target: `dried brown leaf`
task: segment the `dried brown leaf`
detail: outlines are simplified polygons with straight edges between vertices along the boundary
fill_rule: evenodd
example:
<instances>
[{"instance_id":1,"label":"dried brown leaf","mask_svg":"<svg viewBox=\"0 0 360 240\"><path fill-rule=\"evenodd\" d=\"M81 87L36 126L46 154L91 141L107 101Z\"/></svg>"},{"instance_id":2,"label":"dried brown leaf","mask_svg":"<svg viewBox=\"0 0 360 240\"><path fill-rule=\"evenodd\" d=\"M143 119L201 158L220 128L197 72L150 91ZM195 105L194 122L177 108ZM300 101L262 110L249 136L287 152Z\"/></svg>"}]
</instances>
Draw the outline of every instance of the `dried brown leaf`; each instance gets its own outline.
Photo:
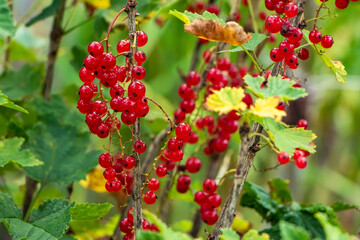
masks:
<instances>
[{"instance_id":1,"label":"dried brown leaf","mask_svg":"<svg viewBox=\"0 0 360 240\"><path fill-rule=\"evenodd\" d=\"M227 22L225 26L222 26L219 22L211 20L207 20L198 18L188 24L185 24L185 31L198 37L211 41L221 41L235 46L239 46L244 44L248 42L252 38L250 34L245 32L242 26L235 22L231 21Z\"/></svg>"}]
</instances>

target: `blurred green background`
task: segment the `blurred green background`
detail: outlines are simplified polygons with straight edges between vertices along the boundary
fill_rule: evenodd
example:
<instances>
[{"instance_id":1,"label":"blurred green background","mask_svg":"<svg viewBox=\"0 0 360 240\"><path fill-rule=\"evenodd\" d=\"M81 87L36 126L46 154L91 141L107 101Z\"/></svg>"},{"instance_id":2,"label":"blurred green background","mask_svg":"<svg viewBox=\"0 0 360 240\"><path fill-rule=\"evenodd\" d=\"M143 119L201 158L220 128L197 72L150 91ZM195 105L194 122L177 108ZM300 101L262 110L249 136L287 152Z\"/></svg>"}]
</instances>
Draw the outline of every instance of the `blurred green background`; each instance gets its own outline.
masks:
<instances>
[{"instance_id":1,"label":"blurred green background","mask_svg":"<svg viewBox=\"0 0 360 240\"><path fill-rule=\"evenodd\" d=\"M308 168L299 171L292 163L267 172L260 172L252 168L248 180L267 188L267 181L272 178L279 177L290 180L290 188L296 202L307 203L317 202L329 205L338 200L360 205L360 69L359 65L360 51L360 4L352 1L346 10L334 10L333 1L327 3L332 12L339 15L335 18L327 17L325 21L318 21L321 31L334 37L335 45L326 52L334 60L342 61L348 74L346 85L338 83L330 69L326 66L319 56L309 48L311 55L308 61L300 63L300 68L295 73L298 77L308 79L303 86L309 91L309 96L290 107L287 122L294 125L301 118L305 118L309 123L309 128L319 136L315 141L318 152L309 158ZM182 82L177 69L186 73L189 68L197 39L183 31L183 23L167 14L170 9L185 10L189 1L154 1L139 1L140 17L157 14L141 23L140 28L147 33L150 42L142 49L147 55L147 61L143 64L147 71L145 82L147 86L147 95L160 103L168 113L173 114L181 100L177 94L177 88ZM81 1L68 1L68 6L64 17L65 29L70 29L80 23L87 22L65 35L62 40L56 64L55 75L52 93L62 96L70 112L76 112L77 90L82 83L78 78L78 71L86 54L87 45L93 41L101 41L105 36L109 23L125 1L112 0L109 8L94 10L90 17L90 12ZM0 79L0 89L15 101L31 101L39 92L39 84L31 80L31 76L43 76L49 41L49 33L53 18L48 18L29 27L22 26L31 16L35 15L48 5L50 1L41 1L38 7L27 17L23 18L24 14L38 1L30 0L12 0L15 20L21 22L11 43L10 62L9 70L18 72L17 81L31 81L34 91L27 96L16 96L14 89L21 85L11 86ZM198 207L185 195L182 199L170 200L171 205L168 217L171 226L181 219L191 220ZM151 107L151 113L142 123L144 139L149 145L153 136L166 126L166 122L158 109ZM109 201L115 203L114 199L105 193L97 193L76 184L71 200L96 202ZM345 229L353 234L359 232L360 216L358 211L346 211L340 214L340 221ZM6 120L9 116L25 124L30 124L36 113L30 111L29 115L8 113L1 107L2 114L0 118L1 127L0 136L4 136L10 123ZM20 196L24 182L23 174L16 171L4 172L4 181L12 183L10 191ZM254 165L258 170L276 165L276 155L264 149L256 157ZM265 228L260 218L253 210L239 208L239 212L258 229ZM116 25L110 36L110 42L114 47L118 41L127 36L122 23ZM203 160L204 166L200 173L194 175L192 185L196 189L204 178L206 170L206 159L203 154L197 153ZM305 15L308 19L314 17L318 5L314 2L308 2ZM267 54L274 45L267 44L259 58L265 66L271 62ZM91 136L90 148L100 150L105 142ZM221 5L221 17L225 19L229 11L228 1L215 1ZM65 186L56 186L56 191L52 185L52 197L64 195ZM241 25L247 20L248 9L242 4L240 8L242 15ZM234 159L236 154L238 142L235 136L231 144ZM226 194L231 180L227 180L220 190L221 194ZM0 56L5 52L4 39L0 39ZM257 12L266 10L261 0ZM86 129L85 124L77 121L77 128ZM201 47L201 52L214 44L210 43ZM185 155L189 156L194 148L188 147ZM25 63L31 67L19 72ZM123 129L125 136L129 136L127 129ZM161 206L151 207L155 212ZM258 18L258 24L262 26L263 22ZM229 58L236 59L235 53ZM312 22L307 27L312 29ZM204 134L200 134L200 138L204 138Z\"/></svg>"}]
</instances>

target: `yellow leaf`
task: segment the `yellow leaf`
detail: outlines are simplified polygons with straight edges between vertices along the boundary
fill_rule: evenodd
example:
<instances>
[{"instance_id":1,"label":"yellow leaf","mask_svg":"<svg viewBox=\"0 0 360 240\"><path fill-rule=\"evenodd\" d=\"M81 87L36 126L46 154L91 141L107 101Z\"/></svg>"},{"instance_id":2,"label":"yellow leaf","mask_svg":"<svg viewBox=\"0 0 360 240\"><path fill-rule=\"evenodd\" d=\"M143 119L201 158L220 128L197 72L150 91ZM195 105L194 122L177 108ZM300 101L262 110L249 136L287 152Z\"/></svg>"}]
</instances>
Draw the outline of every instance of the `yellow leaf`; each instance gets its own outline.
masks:
<instances>
[{"instance_id":1,"label":"yellow leaf","mask_svg":"<svg viewBox=\"0 0 360 240\"><path fill-rule=\"evenodd\" d=\"M242 88L236 88L226 87L219 90L214 90L212 94L207 97L205 104L205 106L208 110L217 112L220 114L226 114L233 110L240 111L246 110L247 106L242 100L245 96L244 91Z\"/></svg>"},{"instance_id":2,"label":"yellow leaf","mask_svg":"<svg viewBox=\"0 0 360 240\"><path fill-rule=\"evenodd\" d=\"M84 2L90 5L95 8L100 8L98 9L106 8L110 7L110 0L81 0Z\"/></svg>"},{"instance_id":3,"label":"yellow leaf","mask_svg":"<svg viewBox=\"0 0 360 240\"><path fill-rule=\"evenodd\" d=\"M280 98L278 97L271 97L264 99L260 99L260 98L256 100L254 106L250 107L251 112L256 115L262 117L269 117L273 118L277 121L280 121L283 116L286 116L286 113L282 110L280 110L276 109L276 108L280 102Z\"/></svg>"},{"instance_id":4,"label":"yellow leaf","mask_svg":"<svg viewBox=\"0 0 360 240\"><path fill-rule=\"evenodd\" d=\"M105 185L106 181L103 176L103 172L102 170L98 168L94 168L91 172L87 174L86 179L87 180L81 180L80 183L83 187L88 188L94 191L102 193L103 192L107 192L105 188Z\"/></svg>"},{"instance_id":5,"label":"yellow leaf","mask_svg":"<svg viewBox=\"0 0 360 240\"><path fill-rule=\"evenodd\" d=\"M174 11L170 10L169 13L169 14L174 16L181 20L182 21L186 24L189 24L190 23L190 19L187 16L180 12L176 11Z\"/></svg>"},{"instance_id":6,"label":"yellow leaf","mask_svg":"<svg viewBox=\"0 0 360 240\"><path fill-rule=\"evenodd\" d=\"M231 228L237 232L241 233L242 234L246 233L251 227L251 223L247 221L242 218L238 217L235 217L231 226Z\"/></svg>"}]
</instances>

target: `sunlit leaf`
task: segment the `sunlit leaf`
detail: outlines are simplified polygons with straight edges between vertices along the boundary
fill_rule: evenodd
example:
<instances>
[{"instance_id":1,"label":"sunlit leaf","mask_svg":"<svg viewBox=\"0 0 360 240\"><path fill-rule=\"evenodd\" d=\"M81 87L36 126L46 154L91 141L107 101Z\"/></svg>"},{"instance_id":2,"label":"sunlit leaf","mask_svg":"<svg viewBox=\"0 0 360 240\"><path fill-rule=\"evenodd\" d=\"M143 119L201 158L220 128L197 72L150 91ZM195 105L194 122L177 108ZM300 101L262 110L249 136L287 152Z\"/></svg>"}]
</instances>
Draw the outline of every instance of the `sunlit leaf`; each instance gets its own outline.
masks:
<instances>
[{"instance_id":1,"label":"sunlit leaf","mask_svg":"<svg viewBox=\"0 0 360 240\"><path fill-rule=\"evenodd\" d=\"M20 165L20 166L27 167L37 166L43 164L43 162L39 160L31 153L29 149L21 149L21 147L26 139L20 138L10 138L8 139L0 140L0 167L6 166L5 165L10 162L13 162Z\"/></svg>"},{"instance_id":2,"label":"sunlit leaf","mask_svg":"<svg viewBox=\"0 0 360 240\"><path fill-rule=\"evenodd\" d=\"M97 220L106 215L113 206L111 204L107 203L98 204L92 203L80 203L78 204L77 204L73 207L70 210L71 219L74 220Z\"/></svg>"},{"instance_id":3,"label":"sunlit leaf","mask_svg":"<svg viewBox=\"0 0 360 240\"><path fill-rule=\"evenodd\" d=\"M310 235L307 232L307 231L300 227L290 223L283 221L281 222L280 223L280 233L282 237L282 239L291 240L308 240L310 239Z\"/></svg>"},{"instance_id":4,"label":"sunlit leaf","mask_svg":"<svg viewBox=\"0 0 360 240\"><path fill-rule=\"evenodd\" d=\"M250 75L246 75L244 78L245 82L248 86L247 88L253 92L257 96L263 98L277 96L281 98L281 101L294 100L303 97L307 96L306 90L303 88L296 88L292 86L296 83L294 81L286 79L282 79L281 76L269 76L267 80L267 85L262 87L261 85L265 82L265 78L260 76L254 77Z\"/></svg>"},{"instance_id":5,"label":"sunlit leaf","mask_svg":"<svg viewBox=\"0 0 360 240\"><path fill-rule=\"evenodd\" d=\"M222 228L221 231L221 235L219 237L220 239L225 240L240 240L240 236L233 230L229 228Z\"/></svg>"},{"instance_id":6,"label":"sunlit leaf","mask_svg":"<svg viewBox=\"0 0 360 240\"><path fill-rule=\"evenodd\" d=\"M351 236L348 234L344 232L336 226L334 226L329 223L326 215L322 213L318 213L314 215L320 222L324 229L326 237L327 240L340 240L338 239L345 240L357 240L359 239L355 236Z\"/></svg>"},{"instance_id":7,"label":"sunlit leaf","mask_svg":"<svg viewBox=\"0 0 360 240\"><path fill-rule=\"evenodd\" d=\"M6 107L12 109L23 112L28 114L28 111L21 107L17 105L8 99L8 97L0 91L0 106Z\"/></svg>"},{"instance_id":8,"label":"sunlit leaf","mask_svg":"<svg viewBox=\"0 0 360 240\"><path fill-rule=\"evenodd\" d=\"M269 235L265 233L259 234L257 230L252 229L250 230L243 236L242 240L270 240L270 236Z\"/></svg>"},{"instance_id":9,"label":"sunlit leaf","mask_svg":"<svg viewBox=\"0 0 360 240\"><path fill-rule=\"evenodd\" d=\"M286 112L282 110L278 110L276 107L278 106L280 102L280 98L278 97L269 97L265 99L257 98L254 104L254 105L250 107L251 112L256 115L262 117L268 117L273 118L277 121L280 121L282 117L286 116Z\"/></svg>"},{"instance_id":10,"label":"sunlit leaf","mask_svg":"<svg viewBox=\"0 0 360 240\"><path fill-rule=\"evenodd\" d=\"M320 45L322 44L315 44L317 45L312 44L310 40L309 39L309 31L304 29L303 32L304 39L308 42L323 60L328 67L333 71L338 82L343 83L347 82L346 81L346 79L347 73L343 64L339 61L334 61L329 58L325 53L325 49Z\"/></svg>"},{"instance_id":11,"label":"sunlit leaf","mask_svg":"<svg viewBox=\"0 0 360 240\"><path fill-rule=\"evenodd\" d=\"M242 88L238 88L224 87L226 88L222 88L219 90L214 90L213 93L208 96L205 103L205 106L208 110L217 112L220 114L224 114L228 113L233 110L240 111L246 110L247 106L242 100L245 96L244 91Z\"/></svg>"}]
</instances>

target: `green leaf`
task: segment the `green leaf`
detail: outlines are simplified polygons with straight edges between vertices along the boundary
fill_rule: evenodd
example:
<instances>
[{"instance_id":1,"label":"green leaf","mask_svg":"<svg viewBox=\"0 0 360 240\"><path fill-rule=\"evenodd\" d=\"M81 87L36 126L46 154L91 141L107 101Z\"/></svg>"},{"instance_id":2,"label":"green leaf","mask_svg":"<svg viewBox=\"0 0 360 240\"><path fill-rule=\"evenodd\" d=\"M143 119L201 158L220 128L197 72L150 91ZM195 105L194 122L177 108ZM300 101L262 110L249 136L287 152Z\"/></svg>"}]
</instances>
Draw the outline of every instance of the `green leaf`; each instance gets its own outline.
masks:
<instances>
[{"instance_id":1,"label":"green leaf","mask_svg":"<svg viewBox=\"0 0 360 240\"><path fill-rule=\"evenodd\" d=\"M248 231L242 238L242 240L270 240L270 236L268 234L264 233L263 232L260 236L259 234L256 230L252 229Z\"/></svg>"},{"instance_id":2,"label":"green leaf","mask_svg":"<svg viewBox=\"0 0 360 240\"><path fill-rule=\"evenodd\" d=\"M55 240L59 239L44 230L40 228L33 226L33 225L23 221L19 219L11 218L6 218L1 220L1 222L5 225L8 230L10 235L12 238L12 240L25 240L23 239L32 240Z\"/></svg>"},{"instance_id":3,"label":"green leaf","mask_svg":"<svg viewBox=\"0 0 360 240\"><path fill-rule=\"evenodd\" d=\"M24 167L26 167L37 166L43 164L40 160L36 159L34 155L31 153L29 149L22 150L21 147L26 139L20 138L12 138L8 139L0 140L0 167L4 167L7 163L12 162L16 163Z\"/></svg>"},{"instance_id":4,"label":"green leaf","mask_svg":"<svg viewBox=\"0 0 360 240\"><path fill-rule=\"evenodd\" d=\"M173 224L172 224L171 228L175 231L178 231L186 233L186 232L190 232L193 226L193 221L189 220L188 220L182 219L184 220L181 220Z\"/></svg>"},{"instance_id":5,"label":"green leaf","mask_svg":"<svg viewBox=\"0 0 360 240\"><path fill-rule=\"evenodd\" d=\"M309 234L302 228L290 223L283 221L281 221L280 224L280 232L282 239L287 240L309 240L310 238Z\"/></svg>"},{"instance_id":6,"label":"green leaf","mask_svg":"<svg viewBox=\"0 0 360 240\"><path fill-rule=\"evenodd\" d=\"M0 85L4 93L11 99L15 101L18 101L29 96L33 96L40 89L43 76L44 72L44 64L40 64L35 66L25 65L20 69L6 72L0 76Z\"/></svg>"},{"instance_id":7,"label":"green leaf","mask_svg":"<svg viewBox=\"0 0 360 240\"><path fill-rule=\"evenodd\" d=\"M141 230L136 232L136 239L139 240L164 240L164 239L159 233L150 231L145 231Z\"/></svg>"},{"instance_id":8,"label":"green leaf","mask_svg":"<svg viewBox=\"0 0 360 240\"><path fill-rule=\"evenodd\" d=\"M341 83L346 83L346 79L347 73L343 64L339 61L334 61L329 58L325 53L325 49L320 45L322 44L316 44L316 48L314 44L313 45L309 39L309 33L311 33L307 30L303 29L303 35L305 39L313 48L323 60L325 63L334 73L337 81Z\"/></svg>"},{"instance_id":9,"label":"green leaf","mask_svg":"<svg viewBox=\"0 0 360 240\"><path fill-rule=\"evenodd\" d=\"M313 131L307 130L302 129L304 128L287 128L274 120L275 119L269 118L264 118L264 127L280 152L287 152L291 157L297 148L299 148L307 151L311 153L315 153L315 145L311 143L317 136L311 132Z\"/></svg>"},{"instance_id":10,"label":"green leaf","mask_svg":"<svg viewBox=\"0 0 360 240\"><path fill-rule=\"evenodd\" d=\"M35 62L37 61L37 57L35 54L36 51L33 49L24 45L18 41L17 41L12 38L10 42L9 51L9 60L12 61L17 61L21 60L29 62ZM4 46L5 42L5 41L4 37L3 39L0 39L0 46Z\"/></svg>"},{"instance_id":11,"label":"green leaf","mask_svg":"<svg viewBox=\"0 0 360 240\"><path fill-rule=\"evenodd\" d=\"M194 20L198 18L204 19L207 20L212 20L218 22L223 26L225 26L225 21L221 19L216 15L207 11L206 11L201 15L197 13L194 13L186 11L183 13L179 12L175 10L170 10L169 14L175 16L186 24L188 24Z\"/></svg>"},{"instance_id":12,"label":"green leaf","mask_svg":"<svg viewBox=\"0 0 360 240\"><path fill-rule=\"evenodd\" d=\"M327 215L328 219L333 225L341 227L338 221L337 220L337 215L336 215L334 210L331 207L323 205L324 204L311 204L309 205L302 205L301 211L304 212L306 212L312 214L312 215L316 213L321 212L325 213Z\"/></svg>"},{"instance_id":13,"label":"green leaf","mask_svg":"<svg viewBox=\"0 0 360 240\"><path fill-rule=\"evenodd\" d=\"M92 170L97 164L98 151L85 152L89 143L89 135L84 133L80 133L78 128L74 126L64 125L60 125L56 118L48 118L46 122L45 121L37 124L28 132L29 138L29 146L32 151L44 164L40 166L31 168L25 168L27 175L35 180L41 181L43 183L61 183L68 184L85 178L86 174Z\"/></svg>"},{"instance_id":14,"label":"green leaf","mask_svg":"<svg viewBox=\"0 0 360 240\"><path fill-rule=\"evenodd\" d=\"M68 224L71 219L69 212L70 208L75 204L68 205L68 200L56 199L52 199L54 200L49 200L45 201L42 205L40 205L38 209L35 209L31 212L30 223L35 226L44 229L48 233L58 238L62 236L68 228Z\"/></svg>"},{"instance_id":15,"label":"green leaf","mask_svg":"<svg viewBox=\"0 0 360 240\"><path fill-rule=\"evenodd\" d=\"M71 65L73 66L74 70L78 72L81 68L83 64L84 59L88 54L85 48L81 46L77 45L76 45L71 48L71 50L72 58L70 62Z\"/></svg>"},{"instance_id":16,"label":"green leaf","mask_svg":"<svg viewBox=\"0 0 360 240\"><path fill-rule=\"evenodd\" d=\"M249 42L241 46L239 46L235 48L228 50L224 50L219 52L219 53L228 52L232 53L235 52L239 52L244 51L244 48L249 51L254 51L257 46L263 41L267 38L269 37L263 34L255 33L250 33L252 37L253 38L249 40Z\"/></svg>"},{"instance_id":17,"label":"green leaf","mask_svg":"<svg viewBox=\"0 0 360 240\"><path fill-rule=\"evenodd\" d=\"M331 205L331 207L335 212L348 210L353 209L359 208L359 206L357 205L350 204L339 201L338 201Z\"/></svg>"},{"instance_id":18,"label":"green leaf","mask_svg":"<svg viewBox=\"0 0 360 240\"><path fill-rule=\"evenodd\" d=\"M265 78L260 76L256 77L252 77L251 75L246 75L244 78L245 82L248 86L248 89L252 91L255 95L261 98L266 98L276 96L280 97L282 101L295 100L307 96L306 90L303 88L296 88L292 86L296 83L294 81L285 79L281 79L281 76L270 76L267 80L267 87L261 88L261 84L265 81Z\"/></svg>"},{"instance_id":19,"label":"green leaf","mask_svg":"<svg viewBox=\"0 0 360 240\"><path fill-rule=\"evenodd\" d=\"M316 213L315 216L320 222L324 229L326 237L327 240L340 240L338 239L345 240L358 240L358 238L354 236L350 236L349 234L345 233L339 228L330 224L325 214L321 213Z\"/></svg>"},{"instance_id":20,"label":"green leaf","mask_svg":"<svg viewBox=\"0 0 360 240\"><path fill-rule=\"evenodd\" d=\"M45 8L37 15L30 19L26 24L27 28L28 27L35 23L39 21L47 18L55 14L56 12L60 6L61 5L61 1L57 0L53 0L51 4Z\"/></svg>"},{"instance_id":21,"label":"green leaf","mask_svg":"<svg viewBox=\"0 0 360 240\"><path fill-rule=\"evenodd\" d=\"M97 220L101 218L106 215L113 206L114 205L112 205L108 203L99 204L89 203L79 203L81 204L77 204L72 208L70 210L71 219L74 220Z\"/></svg>"},{"instance_id":22,"label":"green leaf","mask_svg":"<svg viewBox=\"0 0 360 240\"><path fill-rule=\"evenodd\" d=\"M268 220L272 219L277 218L278 212L283 206L280 205L273 200L271 198L268 192L266 191L262 188L261 187L249 182L245 182L244 187L244 193L241 199L241 200L240 204L243 206L252 208L256 210L264 219Z\"/></svg>"},{"instance_id":23,"label":"green leaf","mask_svg":"<svg viewBox=\"0 0 360 240\"><path fill-rule=\"evenodd\" d=\"M14 36L15 31L13 18L12 17L11 11L8 5L7 0L0 0L0 37L11 36L11 37Z\"/></svg>"},{"instance_id":24,"label":"green leaf","mask_svg":"<svg viewBox=\"0 0 360 240\"><path fill-rule=\"evenodd\" d=\"M8 99L8 97L0 91L0 106L6 107L12 109L23 112L28 114L29 112L23 108L17 105Z\"/></svg>"},{"instance_id":25,"label":"green leaf","mask_svg":"<svg viewBox=\"0 0 360 240\"><path fill-rule=\"evenodd\" d=\"M164 238L162 239L181 240L192 240L192 238L188 236L188 235L184 233L178 232L173 231L172 229L167 227L167 225L160 220L157 216L149 211L145 210L143 210L143 213L150 222L155 223L158 228L159 228L161 236Z\"/></svg>"},{"instance_id":26,"label":"green leaf","mask_svg":"<svg viewBox=\"0 0 360 240\"><path fill-rule=\"evenodd\" d=\"M292 197L289 188L289 180L285 181L279 178L277 178L269 181L270 191L271 198L279 203L285 204L286 203L291 203L292 201Z\"/></svg>"},{"instance_id":27,"label":"green leaf","mask_svg":"<svg viewBox=\"0 0 360 240\"><path fill-rule=\"evenodd\" d=\"M6 194L4 193L0 193L0 219L3 218L16 218L21 219L22 217L22 211L18 208L13 199Z\"/></svg>"},{"instance_id":28,"label":"green leaf","mask_svg":"<svg viewBox=\"0 0 360 240\"><path fill-rule=\"evenodd\" d=\"M233 230L229 228L222 228L221 231L222 234L219 237L220 239L225 240L240 240L240 236Z\"/></svg>"}]
</instances>

